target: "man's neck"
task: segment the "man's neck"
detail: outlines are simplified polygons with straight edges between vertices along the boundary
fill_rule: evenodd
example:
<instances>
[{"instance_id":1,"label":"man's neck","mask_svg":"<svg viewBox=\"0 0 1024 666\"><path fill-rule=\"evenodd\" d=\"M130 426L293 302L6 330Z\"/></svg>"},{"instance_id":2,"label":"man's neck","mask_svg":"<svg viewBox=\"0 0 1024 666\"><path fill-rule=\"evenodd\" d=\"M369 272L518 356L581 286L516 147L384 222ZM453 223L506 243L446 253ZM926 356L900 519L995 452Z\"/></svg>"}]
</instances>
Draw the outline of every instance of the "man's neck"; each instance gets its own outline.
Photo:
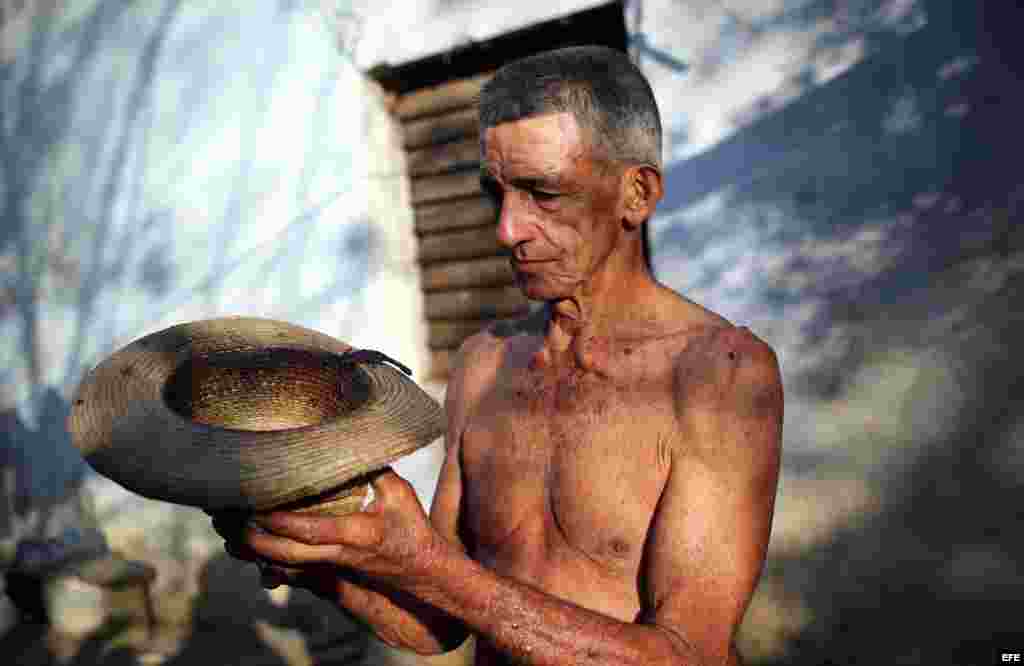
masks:
<instances>
[{"instance_id":1,"label":"man's neck","mask_svg":"<svg viewBox=\"0 0 1024 666\"><path fill-rule=\"evenodd\" d=\"M562 360L587 368L590 364L587 351L597 341L611 341L632 328L631 324L634 320L646 318L644 314L656 297L660 288L647 271L639 271L626 275L622 275L616 281L608 282L610 288L602 290L589 289L587 284L571 297L547 302L545 308L544 342L538 354L538 361L543 364L553 364Z\"/></svg>"}]
</instances>

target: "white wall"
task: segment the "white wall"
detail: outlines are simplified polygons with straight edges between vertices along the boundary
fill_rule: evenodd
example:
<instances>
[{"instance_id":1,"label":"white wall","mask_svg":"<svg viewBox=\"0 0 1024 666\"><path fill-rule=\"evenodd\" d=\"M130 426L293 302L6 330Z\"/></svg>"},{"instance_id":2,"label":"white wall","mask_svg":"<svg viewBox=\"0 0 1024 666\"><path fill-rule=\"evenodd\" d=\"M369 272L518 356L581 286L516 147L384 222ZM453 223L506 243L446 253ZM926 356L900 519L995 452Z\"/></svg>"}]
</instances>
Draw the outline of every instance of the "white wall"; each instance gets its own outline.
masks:
<instances>
[{"instance_id":1,"label":"white wall","mask_svg":"<svg viewBox=\"0 0 1024 666\"><path fill-rule=\"evenodd\" d=\"M22 15L4 31L3 171L0 189L6 205L0 245L0 378L6 407L13 407L25 430L13 447L32 465L18 465L22 484L44 507L85 475L113 545L164 553L207 554L219 549L202 513L142 499L89 472L62 431L62 420L50 413L39 423L44 399L68 399L84 372L130 340L179 322L226 315L252 315L287 320L396 357L423 376L426 357L411 212L400 143L379 94L339 47L315 6L298 3L256 3L240 13L233 6L169 1L135 4L98 0L48 14ZM429 471L437 448L405 463L425 501L430 497ZM21 520L21 532L32 531L31 521Z\"/></svg>"}]
</instances>

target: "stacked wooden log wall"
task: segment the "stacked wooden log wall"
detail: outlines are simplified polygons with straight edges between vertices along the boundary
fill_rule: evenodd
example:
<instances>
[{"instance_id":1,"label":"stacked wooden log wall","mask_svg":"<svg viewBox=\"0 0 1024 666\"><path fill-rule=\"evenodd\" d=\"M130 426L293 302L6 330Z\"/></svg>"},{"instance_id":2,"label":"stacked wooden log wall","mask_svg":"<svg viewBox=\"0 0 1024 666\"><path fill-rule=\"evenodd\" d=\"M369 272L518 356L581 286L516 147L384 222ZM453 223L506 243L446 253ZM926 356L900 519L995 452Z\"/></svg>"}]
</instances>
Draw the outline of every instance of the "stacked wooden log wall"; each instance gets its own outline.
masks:
<instances>
[{"instance_id":1,"label":"stacked wooden log wall","mask_svg":"<svg viewBox=\"0 0 1024 666\"><path fill-rule=\"evenodd\" d=\"M429 345L431 353L430 378L446 380L453 355L463 340L494 320L526 314L528 302L517 288L506 256L501 256L496 237L496 210L479 188L479 133L476 102L481 86L490 77L489 73L407 93L396 100L393 109L401 124L410 180Z\"/></svg>"}]
</instances>

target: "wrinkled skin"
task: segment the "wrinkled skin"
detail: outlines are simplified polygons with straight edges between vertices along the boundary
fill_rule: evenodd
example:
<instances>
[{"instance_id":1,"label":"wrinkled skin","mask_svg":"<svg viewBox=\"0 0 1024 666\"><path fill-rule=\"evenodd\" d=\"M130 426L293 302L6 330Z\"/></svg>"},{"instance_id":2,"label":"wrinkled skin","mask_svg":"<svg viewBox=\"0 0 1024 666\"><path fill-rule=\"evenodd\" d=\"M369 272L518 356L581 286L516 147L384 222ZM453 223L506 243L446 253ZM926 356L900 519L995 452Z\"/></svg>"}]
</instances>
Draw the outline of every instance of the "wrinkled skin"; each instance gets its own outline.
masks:
<instances>
[{"instance_id":1,"label":"wrinkled skin","mask_svg":"<svg viewBox=\"0 0 1024 666\"><path fill-rule=\"evenodd\" d=\"M484 131L481 183L501 208L497 239L509 250L519 286L529 298L548 302L543 315L480 333L464 343L448 386L446 456L429 518L407 482L390 472L376 480L377 498L365 513L339 519L275 513L245 525L219 518L216 524L237 557L267 563L265 584L288 582L309 587L363 619L387 642L427 654L454 648L470 630L478 635L477 664L656 664L737 663L733 637L758 579L767 547L777 481L782 411L781 383L774 353L754 335L654 282L644 264L640 232L661 197L661 175L654 165L622 165L600 159L570 114L552 114L506 123ZM273 569L281 564L302 566L299 575Z\"/></svg>"}]
</instances>

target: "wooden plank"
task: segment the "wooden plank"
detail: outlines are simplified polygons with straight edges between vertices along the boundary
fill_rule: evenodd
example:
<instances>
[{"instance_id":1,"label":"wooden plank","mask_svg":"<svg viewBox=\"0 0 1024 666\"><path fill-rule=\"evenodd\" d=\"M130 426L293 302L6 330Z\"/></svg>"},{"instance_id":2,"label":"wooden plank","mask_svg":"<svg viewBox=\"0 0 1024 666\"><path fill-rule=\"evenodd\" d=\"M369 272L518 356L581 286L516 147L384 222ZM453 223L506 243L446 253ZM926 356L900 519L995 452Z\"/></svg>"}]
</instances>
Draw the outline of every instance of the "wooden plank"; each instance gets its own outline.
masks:
<instances>
[{"instance_id":1,"label":"wooden plank","mask_svg":"<svg viewBox=\"0 0 1024 666\"><path fill-rule=\"evenodd\" d=\"M497 209L484 195L467 198L437 203L419 205L414 208L415 224L415 229L418 234L434 233L456 229L480 226L497 223Z\"/></svg>"},{"instance_id":2,"label":"wooden plank","mask_svg":"<svg viewBox=\"0 0 1024 666\"><path fill-rule=\"evenodd\" d=\"M435 144L407 152L407 169L410 177L441 174L446 172L470 169L478 169L480 157L479 142L475 137L463 140L440 144Z\"/></svg>"},{"instance_id":3,"label":"wooden plank","mask_svg":"<svg viewBox=\"0 0 1024 666\"><path fill-rule=\"evenodd\" d=\"M444 349L457 349L465 339L478 332L490 324L494 320L488 319L474 319L470 320L442 320L428 321L428 347L433 350Z\"/></svg>"},{"instance_id":4,"label":"wooden plank","mask_svg":"<svg viewBox=\"0 0 1024 666\"><path fill-rule=\"evenodd\" d=\"M448 82L429 88L414 91L400 97L395 106L395 113L403 121L441 113L470 106L475 106L481 89L485 83L494 75L492 71L471 77Z\"/></svg>"},{"instance_id":5,"label":"wooden plank","mask_svg":"<svg viewBox=\"0 0 1024 666\"><path fill-rule=\"evenodd\" d=\"M408 150L419 148L429 145L443 143L466 138L478 140L479 134L479 125L478 112L476 106L465 109L441 115L408 122L402 124L403 146Z\"/></svg>"},{"instance_id":6,"label":"wooden plank","mask_svg":"<svg viewBox=\"0 0 1024 666\"><path fill-rule=\"evenodd\" d=\"M426 293L424 297L424 311L427 319L486 319L525 314L528 310L528 301L518 288L513 286L491 288L471 289Z\"/></svg>"},{"instance_id":7,"label":"wooden plank","mask_svg":"<svg viewBox=\"0 0 1024 666\"><path fill-rule=\"evenodd\" d=\"M514 284L515 274L511 267L507 256L495 256L476 259L435 263L424 267L421 274L421 286L424 291L437 291L468 287L499 286Z\"/></svg>"},{"instance_id":8,"label":"wooden plank","mask_svg":"<svg viewBox=\"0 0 1024 666\"><path fill-rule=\"evenodd\" d=\"M419 237L418 260L421 264L486 257L493 257L503 251L497 240L496 228L493 224L487 226L423 236Z\"/></svg>"},{"instance_id":9,"label":"wooden plank","mask_svg":"<svg viewBox=\"0 0 1024 666\"><path fill-rule=\"evenodd\" d=\"M432 176L427 176L411 179L412 202L414 206L422 203L463 197L480 193L479 176L479 170L471 170Z\"/></svg>"}]
</instances>

